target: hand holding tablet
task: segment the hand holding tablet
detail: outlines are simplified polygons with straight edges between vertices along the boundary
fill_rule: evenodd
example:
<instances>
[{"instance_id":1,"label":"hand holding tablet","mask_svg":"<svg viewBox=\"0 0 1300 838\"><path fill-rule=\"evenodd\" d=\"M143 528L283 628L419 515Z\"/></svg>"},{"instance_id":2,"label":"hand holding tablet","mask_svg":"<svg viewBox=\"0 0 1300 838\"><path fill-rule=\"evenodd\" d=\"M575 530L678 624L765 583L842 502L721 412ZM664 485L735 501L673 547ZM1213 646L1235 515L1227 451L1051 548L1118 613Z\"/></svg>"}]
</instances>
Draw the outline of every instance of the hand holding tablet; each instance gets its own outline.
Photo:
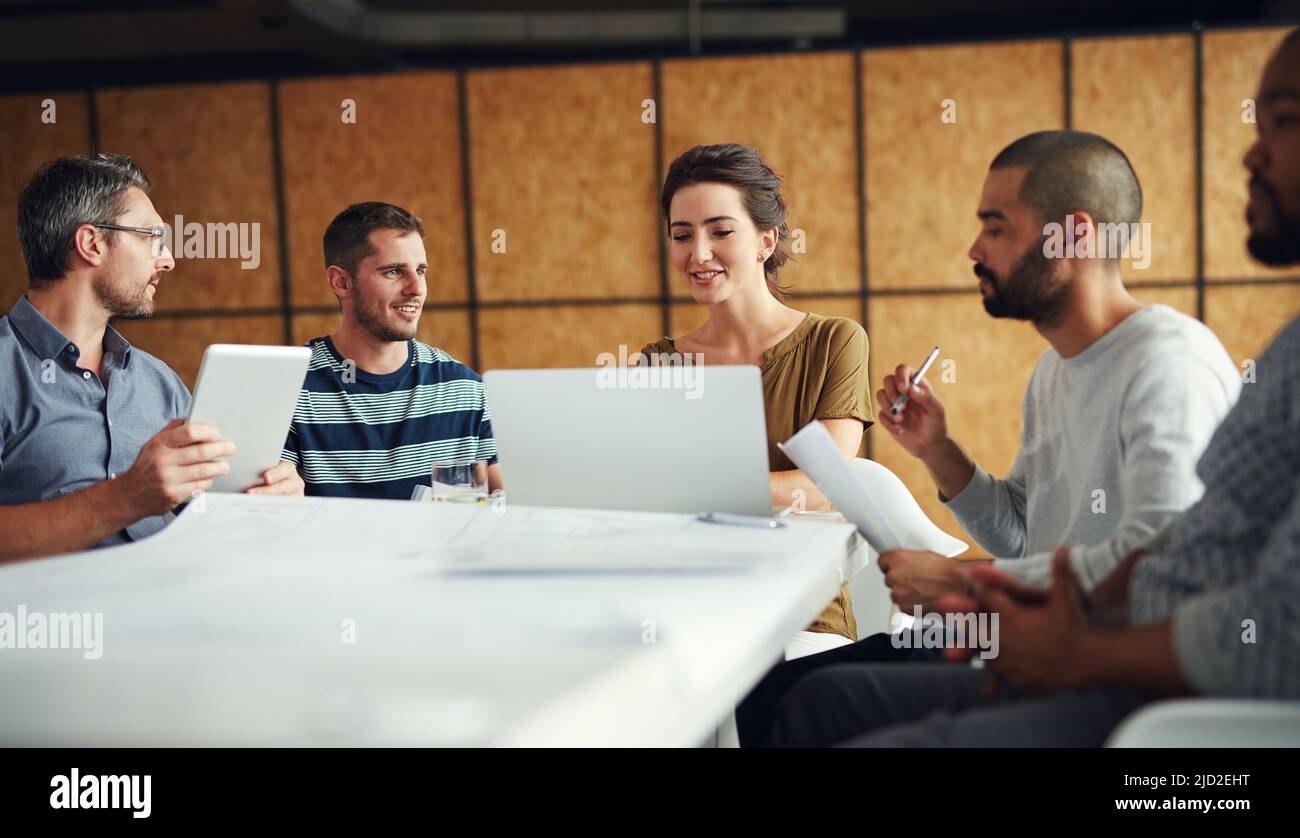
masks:
<instances>
[{"instance_id":1,"label":"hand holding tablet","mask_svg":"<svg viewBox=\"0 0 1300 838\"><path fill-rule=\"evenodd\" d=\"M120 475L110 474L117 497L121 499L125 518L132 519L147 515L163 515L210 487L208 482L230 472L228 458L235 453L235 445L220 438L217 429L209 425L174 419L144 444L131 468Z\"/></svg>"}]
</instances>

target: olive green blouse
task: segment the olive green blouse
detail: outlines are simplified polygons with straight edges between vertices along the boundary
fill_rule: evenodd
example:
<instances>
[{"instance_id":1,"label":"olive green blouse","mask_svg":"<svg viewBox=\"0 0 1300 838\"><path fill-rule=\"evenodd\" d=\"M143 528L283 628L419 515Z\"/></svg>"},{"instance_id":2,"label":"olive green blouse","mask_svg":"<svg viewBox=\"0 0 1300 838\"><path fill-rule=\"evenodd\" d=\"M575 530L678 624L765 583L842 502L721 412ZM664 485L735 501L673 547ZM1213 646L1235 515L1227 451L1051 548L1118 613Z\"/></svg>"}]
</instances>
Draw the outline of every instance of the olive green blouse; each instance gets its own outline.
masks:
<instances>
[{"instance_id":1,"label":"olive green blouse","mask_svg":"<svg viewBox=\"0 0 1300 838\"><path fill-rule=\"evenodd\" d=\"M847 318L809 314L793 331L765 353L760 369L764 396L769 468L772 472L797 468L777 447L813 420L852 418L862 421L867 428L874 422L868 379L868 338L861 325ZM856 628L847 585L807 630L840 634L856 640ZM674 340L666 337L642 348L643 355L677 353Z\"/></svg>"}]
</instances>

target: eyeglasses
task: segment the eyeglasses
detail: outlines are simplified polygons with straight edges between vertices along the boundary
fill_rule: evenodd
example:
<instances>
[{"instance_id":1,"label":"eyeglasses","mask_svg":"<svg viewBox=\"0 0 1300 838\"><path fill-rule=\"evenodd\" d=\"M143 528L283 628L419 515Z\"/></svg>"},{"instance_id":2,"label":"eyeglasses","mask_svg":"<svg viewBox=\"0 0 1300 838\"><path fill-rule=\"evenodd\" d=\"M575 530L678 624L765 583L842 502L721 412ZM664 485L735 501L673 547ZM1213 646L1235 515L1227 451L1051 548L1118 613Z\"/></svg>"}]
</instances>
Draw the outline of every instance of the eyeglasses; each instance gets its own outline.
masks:
<instances>
[{"instance_id":1,"label":"eyeglasses","mask_svg":"<svg viewBox=\"0 0 1300 838\"><path fill-rule=\"evenodd\" d=\"M104 223L92 223L91 226L98 228L139 233L150 236L153 240L151 244L151 249L154 256L159 256L165 244L166 230L163 226L149 227L128 226Z\"/></svg>"}]
</instances>

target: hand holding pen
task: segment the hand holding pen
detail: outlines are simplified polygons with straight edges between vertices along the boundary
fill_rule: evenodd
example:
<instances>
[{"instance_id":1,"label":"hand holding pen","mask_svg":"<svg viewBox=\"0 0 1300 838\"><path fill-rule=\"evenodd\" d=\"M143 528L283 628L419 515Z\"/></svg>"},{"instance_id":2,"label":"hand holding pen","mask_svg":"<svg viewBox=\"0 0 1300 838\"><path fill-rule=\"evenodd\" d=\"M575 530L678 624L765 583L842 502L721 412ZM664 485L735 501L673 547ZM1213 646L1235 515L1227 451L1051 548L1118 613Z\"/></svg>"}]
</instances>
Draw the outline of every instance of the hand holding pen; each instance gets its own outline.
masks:
<instances>
[{"instance_id":1,"label":"hand holding pen","mask_svg":"<svg viewBox=\"0 0 1300 838\"><path fill-rule=\"evenodd\" d=\"M930 385L923 377L937 358L940 348L936 346L921 366L920 371L915 371L908 365L899 365L894 374L885 376L882 389L876 392L880 422L910 454L924 459L928 451L948 437L943 407Z\"/></svg>"},{"instance_id":2,"label":"hand holding pen","mask_svg":"<svg viewBox=\"0 0 1300 838\"><path fill-rule=\"evenodd\" d=\"M911 385L920 384L925 374L939 354L940 348L936 346L923 363L921 368L911 379ZM890 411L891 416L897 416L905 406L911 395L911 388L907 382L903 382L904 389L901 396L896 399L891 406ZM910 372L910 368L900 366L900 369Z\"/></svg>"}]
</instances>

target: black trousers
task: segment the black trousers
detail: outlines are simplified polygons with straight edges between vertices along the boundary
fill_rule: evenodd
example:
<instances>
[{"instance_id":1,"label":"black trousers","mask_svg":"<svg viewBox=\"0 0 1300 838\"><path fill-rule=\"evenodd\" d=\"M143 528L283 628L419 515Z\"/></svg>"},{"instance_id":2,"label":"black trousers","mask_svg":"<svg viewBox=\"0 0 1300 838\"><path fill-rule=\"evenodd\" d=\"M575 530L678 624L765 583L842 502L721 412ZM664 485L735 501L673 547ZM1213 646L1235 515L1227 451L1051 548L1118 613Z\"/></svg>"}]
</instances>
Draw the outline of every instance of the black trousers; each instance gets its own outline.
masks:
<instances>
[{"instance_id":1,"label":"black trousers","mask_svg":"<svg viewBox=\"0 0 1300 838\"><path fill-rule=\"evenodd\" d=\"M1146 701L1135 691L1112 689L1069 690L1034 697L1018 697L1005 689L993 697L984 692L990 675L985 671L951 663L861 663L827 666L803 678L789 691L767 744L772 747L1101 747L1125 717Z\"/></svg>"},{"instance_id":2,"label":"black trousers","mask_svg":"<svg viewBox=\"0 0 1300 838\"><path fill-rule=\"evenodd\" d=\"M826 667L848 663L938 662L942 660L942 650L895 648L889 634L878 633L849 645L777 664L739 705L736 711L736 719L741 747L762 747L767 744L775 723L780 705L789 690L801 679Z\"/></svg>"}]
</instances>

